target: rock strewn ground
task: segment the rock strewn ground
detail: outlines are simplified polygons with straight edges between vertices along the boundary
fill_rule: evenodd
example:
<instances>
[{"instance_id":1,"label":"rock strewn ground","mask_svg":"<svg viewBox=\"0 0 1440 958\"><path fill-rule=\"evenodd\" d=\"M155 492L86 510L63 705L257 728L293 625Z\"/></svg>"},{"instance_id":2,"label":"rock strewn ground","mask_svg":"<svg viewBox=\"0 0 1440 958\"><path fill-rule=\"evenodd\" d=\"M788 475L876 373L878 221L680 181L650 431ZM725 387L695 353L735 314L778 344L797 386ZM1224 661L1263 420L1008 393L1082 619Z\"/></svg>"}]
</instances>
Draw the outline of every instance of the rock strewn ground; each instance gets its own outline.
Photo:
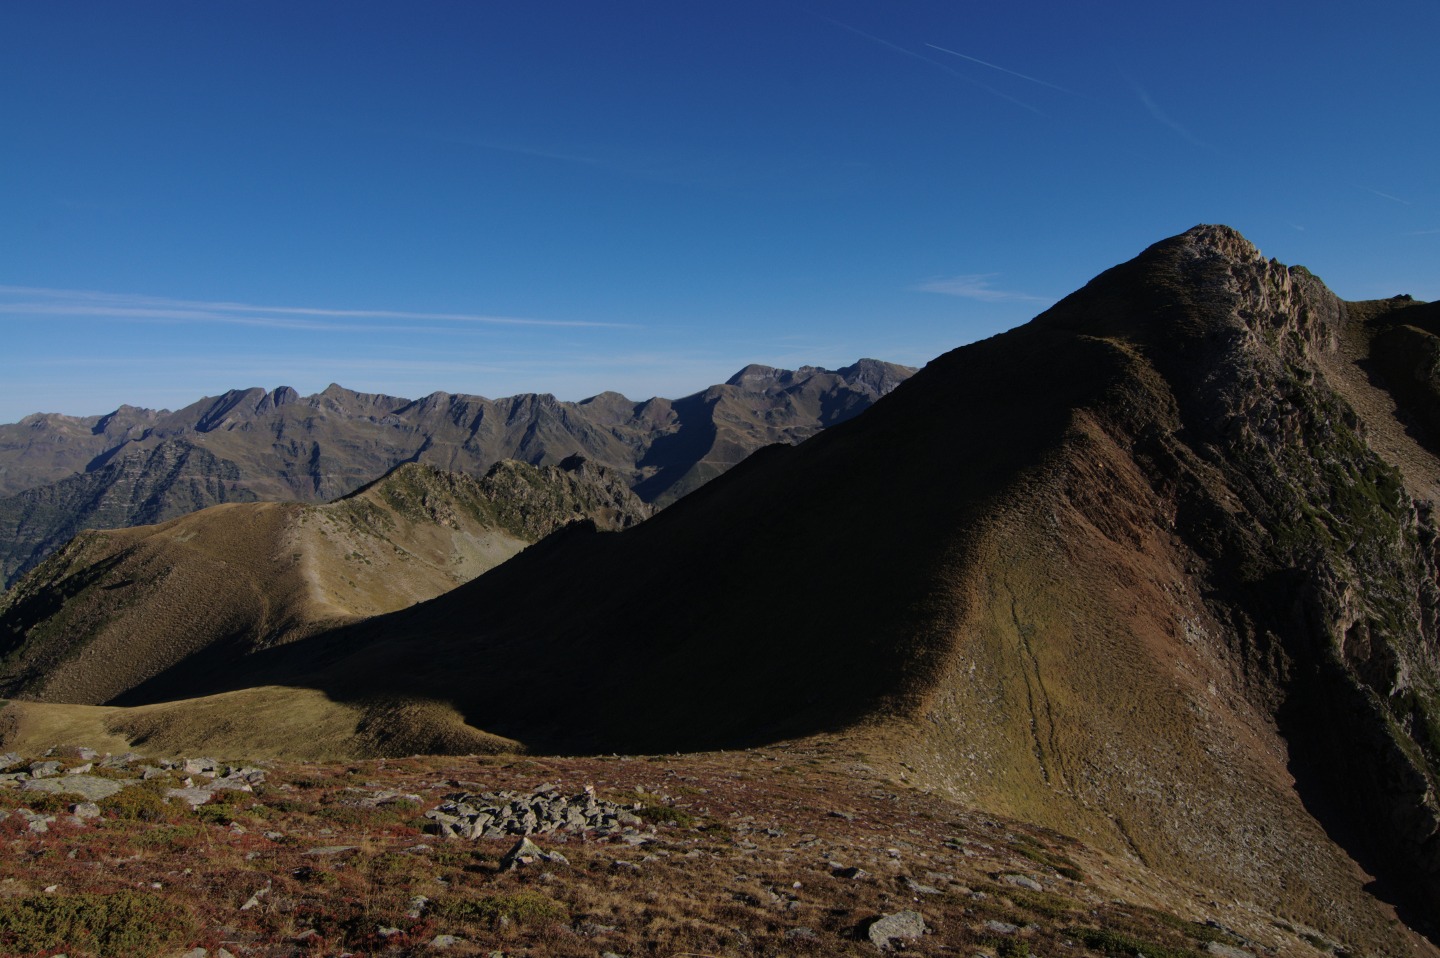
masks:
<instances>
[{"instance_id":1,"label":"rock strewn ground","mask_svg":"<svg viewBox=\"0 0 1440 958\"><path fill-rule=\"evenodd\" d=\"M1106 955L1198 955L1206 948L1311 958L1346 946L1341 937L1166 882L1132 862L1110 860L1061 835L994 819L886 779L858 758L817 747L650 759L415 758L339 765L283 763L264 769L205 760L83 759L73 752L41 758L40 776L0 787L0 952L149 956L451 955L668 956L679 954L876 956L883 950L933 956ZM88 763L95 778L123 783L123 790L92 804L23 787L57 778ZM508 809L507 820L532 831L461 840L440 814L475 825L484 809ZM26 938L43 920L67 922L63 944ZM162 796L186 781L212 794L201 806ZM96 938L85 920L110 920L111 939ZM116 800L149 793L151 806ZM34 760L10 762L29 777ZM214 785L244 780L251 790Z\"/></svg>"}]
</instances>

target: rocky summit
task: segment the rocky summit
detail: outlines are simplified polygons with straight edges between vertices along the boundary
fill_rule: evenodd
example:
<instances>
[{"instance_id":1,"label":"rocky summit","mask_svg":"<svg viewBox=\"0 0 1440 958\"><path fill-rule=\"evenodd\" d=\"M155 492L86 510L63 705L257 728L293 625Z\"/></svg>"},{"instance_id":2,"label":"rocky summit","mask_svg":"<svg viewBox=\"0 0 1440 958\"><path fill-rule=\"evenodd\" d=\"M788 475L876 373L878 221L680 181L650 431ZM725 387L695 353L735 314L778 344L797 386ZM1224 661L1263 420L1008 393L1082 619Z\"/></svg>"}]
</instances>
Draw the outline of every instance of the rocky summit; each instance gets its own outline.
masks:
<instances>
[{"instance_id":1,"label":"rocky summit","mask_svg":"<svg viewBox=\"0 0 1440 958\"><path fill-rule=\"evenodd\" d=\"M1143 250L1018 329L944 354L863 412L796 445L768 446L642 523L618 532L572 524L471 581L423 602L235 655L219 670L176 662L174 678L132 686L123 706L14 701L0 715L16 751L88 735L94 748L205 751L264 740L239 724L269 731L273 756L397 761L416 752L492 753L440 795L449 842L514 842L528 820L510 797L503 838L484 839L508 790L541 822L536 789L548 783L565 818L590 778L549 774L624 754L649 770L709 769L669 785L668 812L631 792L632 815L685 832L682 844L645 846L642 826L620 824L597 857L580 828L560 863L454 872L444 887L466 902L430 931L503 949L495 895L555 891L565 902L536 925L584 928L584 943L527 937L527 947L593 954L628 912L597 892L663 870L690 899L647 898L655 933L684 953L839 953L1179 955L1188 953L1434 955L1440 886L1440 531L1433 512L1440 460L1431 418L1440 315L1408 298L1347 304L1308 271L1268 259L1233 229L1203 225ZM722 790L714 773L731 776L722 792L788 802L793 815L737 833L722 875L745 900L719 913L677 859L704 853ZM667 931L758 909L774 917L742 940ZM967 857L987 861L986 880L957 878ZM845 778L886 782L862 803ZM303 737L287 721L316 715ZM513 781L524 762L538 777ZM780 382L758 369L746 381Z\"/></svg>"}]
</instances>

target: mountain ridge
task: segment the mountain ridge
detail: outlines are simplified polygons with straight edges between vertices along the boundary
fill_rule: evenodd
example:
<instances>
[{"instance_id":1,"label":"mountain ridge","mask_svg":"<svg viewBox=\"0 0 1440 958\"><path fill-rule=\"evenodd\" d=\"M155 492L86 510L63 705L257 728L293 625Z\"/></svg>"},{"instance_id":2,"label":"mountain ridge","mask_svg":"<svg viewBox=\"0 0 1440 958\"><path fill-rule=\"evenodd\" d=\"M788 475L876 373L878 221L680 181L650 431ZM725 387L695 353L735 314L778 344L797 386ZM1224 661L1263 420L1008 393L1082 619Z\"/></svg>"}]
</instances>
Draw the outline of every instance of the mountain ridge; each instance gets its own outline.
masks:
<instances>
[{"instance_id":1,"label":"mountain ridge","mask_svg":"<svg viewBox=\"0 0 1440 958\"><path fill-rule=\"evenodd\" d=\"M313 396L301 397L291 388L231 390L172 412L123 407L107 415L77 419L39 414L0 428L0 569L7 584L84 527L119 527L168 519L208 504L232 501L327 501L346 494L407 461L423 462L449 472L482 473L498 460L515 459L537 465L554 464L576 453L623 476L644 500L664 505L709 480L765 443L799 441L864 409L909 375L909 368L867 359L835 371L809 366L777 381L717 385L678 400L652 399L639 402L608 392L572 404L541 393L498 399L438 392L416 400L355 392L333 384ZM163 447L162 461L181 464L164 472L152 471L147 464Z\"/></svg>"},{"instance_id":2,"label":"mountain ridge","mask_svg":"<svg viewBox=\"0 0 1440 958\"><path fill-rule=\"evenodd\" d=\"M642 521L652 511L607 470L574 457L558 466L537 467L511 461L498 462L480 480L409 462L351 494L328 504L250 503L213 506L160 524L78 535L0 599L0 688L7 697L101 705L134 693L191 658L220 663L431 598L484 572L567 524L582 520L604 529L621 529Z\"/></svg>"}]
</instances>

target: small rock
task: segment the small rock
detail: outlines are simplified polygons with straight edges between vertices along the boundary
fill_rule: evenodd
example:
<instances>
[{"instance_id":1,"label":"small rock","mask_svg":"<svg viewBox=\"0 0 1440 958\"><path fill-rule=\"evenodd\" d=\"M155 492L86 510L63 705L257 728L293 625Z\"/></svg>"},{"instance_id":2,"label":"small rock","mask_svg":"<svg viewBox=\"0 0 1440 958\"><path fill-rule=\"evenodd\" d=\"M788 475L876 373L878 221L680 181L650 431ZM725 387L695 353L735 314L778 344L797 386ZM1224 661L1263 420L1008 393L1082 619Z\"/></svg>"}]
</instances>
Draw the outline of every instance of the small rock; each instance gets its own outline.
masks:
<instances>
[{"instance_id":1,"label":"small rock","mask_svg":"<svg viewBox=\"0 0 1440 958\"><path fill-rule=\"evenodd\" d=\"M1204 947L1205 952L1218 958L1255 958L1250 952L1217 942L1212 941L1206 943Z\"/></svg>"},{"instance_id":2,"label":"small rock","mask_svg":"<svg viewBox=\"0 0 1440 958\"><path fill-rule=\"evenodd\" d=\"M927 895L937 895L942 893L941 890L933 886L920 883L906 877L905 882L910 891L916 894Z\"/></svg>"},{"instance_id":3,"label":"small rock","mask_svg":"<svg viewBox=\"0 0 1440 958\"><path fill-rule=\"evenodd\" d=\"M1043 887L1039 882L1034 879L1024 875L1011 873L1012 874L1001 874L1000 879L1014 886L1025 888L1034 891L1044 891Z\"/></svg>"},{"instance_id":4,"label":"small rock","mask_svg":"<svg viewBox=\"0 0 1440 958\"><path fill-rule=\"evenodd\" d=\"M143 757L139 753L127 752L120 755L113 755L103 758L99 763L102 768L122 768Z\"/></svg>"},{"instance_id":5,"label":"small rock","mask_svg":"<svg viewBox=\"0 0 1440 958\"><path fill-rule=\"evenodd\" d=\"M70 813L79 819L91 819L100 817L101 811L98 805L92 802L84 802L80 803L72 804L69 808Z\"/></svg>"},{"instance_id":6,"label":"small rock","mask_svg":"<svg viewBox=\"0 0 1440 958\"><path fill-rule=\"evenodd\" d=\"M983 926L986 930L995 933L1009 935L1015 934L1019 930L1017 925L997 920L988 920Z\"/></svg>"},{"instance_id":7,"label":"small rock","mask_svg":"<svg viewBox=\"0 0 1440 958\"><path fill-rule=\"evenodd\" d=\"M462 943L463 939L453 935L445 934L439 934L427 944L431 949L441 950L449 948L457 944Z\"/></svg>"},{"instance_id":8,"label":"small rock","mask_svg":"<svg viewBox=\"0 0 1440 958\"><path fill-rule=\"evenodd\" d=\"M208 954L208 950L203 947L196 947L178 956L178 958L207 958Z\"/></svg>"},{"instance_id":9,"label":"small rock","mask_svg":"<svg viewBox=\"0 0 1440 958\"><path fill-rule=\"evenodd\" d=\"M245 911L251 910L260 906L261 900L269 894L271 890L271 885L266 885L258 890L248 898L246 902L240 906L240 910Z\"/></svg>"},{"instance_id":10,"label":"small rock","mask_svg":"<svg viewBox=\"0 0 1440 958\"><path fill-rule=\"evenodd\" d=\"M210 789L191 787L166 789L166 799L177 798L184 800L193 808L206 803L214 796Z\"/></svg>"},{"instance_id":11,"label":"small rock","mask_svg":"<svg viewBox=\"0 0 1440 958\"><path fill-rule=\"evenodd\" d=\"M87 762L88 763L68 769L63 773L66 775L76 775L88 773L94 768L93 763Z\"/></svg>"},{"instance_id":12,"label":"small rock","mask_svg":"<svg viewBox=\"0 0 1440 958\"><path fill-rule=\"evenodd\" d=\"M318 857L328 857L340 855L358 851L358 846L344 845L338 845L336 846L323 846L310 849L302 853L304 855Z\"/></svg>"},{"instance_id":13,"label":"small rock","mask_svg":"<svg viewBox=\"0 0 1440 958\"><path fill-rule=\"evenodd\" d=\"M816 940L818 937L814 931L807 927L795 927L785 930L784 937L788 940Z\"/></svg>"},{"instance_id":14,"label":"small rock","mask_svg":"<svg viewBox=\"0 0 1440 958\"><path fill-rule=\"evenodd\" d=\"M62 763L55 761L33 762L29 767L28 771L33 778L38 779L58 774L62 767Z\"/></svg>"},{"instance_id":15,"label":"small rock","mask_svg":"<svg viewBox=\"0 0 1440 958\"><path fill-rule=\"evenodd\" d=\"M499 866L501 871L513 870L522 865L532 864L540 860L544 854L541 848L527 837L516 843L506 855L502 857Z\"/></svg>"},{"instance_id":16,"label":"small rock","mask_svg":"<svg viewBox=\"0 0 1440 958\"><path fill-rule=\"evenodd\" d=\"M212 758L186 759L181 767L182 772L187 775L199 774L213 776L218 772L220 765L218 761Z\"/></svg>"},{"instance_id":17,"label":"small rock","mask_svg":"<svg viewBox=\"0 0 1440 958\"><path fill-rule=\"evenodd\" d=\"M427 909L431 900L427 897L422 895L413 897L410 902L410 907L405 916L414 919L420 918Z\"/></svg>"},{"instance_id":18,"label":"small rock","mask_svg":"<svg viewBox=\"0 0 1440 958\"><path fill-rule=\"evenodd\" d=\"M892 942L917 939L925 933L927 927L922 915L912 910L907 910L879 918L872 923L867 930L867 935L872 944L882 950L889 950L892 946Z\"/></svg>"}]
</instances>

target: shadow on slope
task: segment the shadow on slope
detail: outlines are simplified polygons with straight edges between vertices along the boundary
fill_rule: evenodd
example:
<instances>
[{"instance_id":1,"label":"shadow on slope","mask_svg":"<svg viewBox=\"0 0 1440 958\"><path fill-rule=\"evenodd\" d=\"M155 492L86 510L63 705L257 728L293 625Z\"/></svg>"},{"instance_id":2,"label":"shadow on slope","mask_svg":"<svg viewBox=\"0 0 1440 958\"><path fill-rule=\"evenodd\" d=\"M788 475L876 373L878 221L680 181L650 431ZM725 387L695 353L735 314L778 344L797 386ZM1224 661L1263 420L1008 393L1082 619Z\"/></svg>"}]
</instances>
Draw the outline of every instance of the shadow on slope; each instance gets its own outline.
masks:
<instances>
[{"instance_id":1,"label":"shadow on slope","mask_svg":"<svg viewBox=\"0 0 1440 958\"><path fill-rule=\"evenodd\" d=\"M645 752L732 747L842 727L879 715L912 710L950 653L960 602L950 581L976 526L1000 495L1058 444L1073 407L1089 401L1119 369L1112 349L1096 341L1037 329L1021 329L942 357L869 412L798 447L771 447L636 529L617 535L568 529L480 579L431 602L258 656L239 673L213 675L206 689L305 683L339 699L423 695L453 703L474 726L544 752ZM162 676L150 685L157 699L172 684ZM185 676L187 695L195 692L193 670Z\"/></svg>"}]
</instances>

